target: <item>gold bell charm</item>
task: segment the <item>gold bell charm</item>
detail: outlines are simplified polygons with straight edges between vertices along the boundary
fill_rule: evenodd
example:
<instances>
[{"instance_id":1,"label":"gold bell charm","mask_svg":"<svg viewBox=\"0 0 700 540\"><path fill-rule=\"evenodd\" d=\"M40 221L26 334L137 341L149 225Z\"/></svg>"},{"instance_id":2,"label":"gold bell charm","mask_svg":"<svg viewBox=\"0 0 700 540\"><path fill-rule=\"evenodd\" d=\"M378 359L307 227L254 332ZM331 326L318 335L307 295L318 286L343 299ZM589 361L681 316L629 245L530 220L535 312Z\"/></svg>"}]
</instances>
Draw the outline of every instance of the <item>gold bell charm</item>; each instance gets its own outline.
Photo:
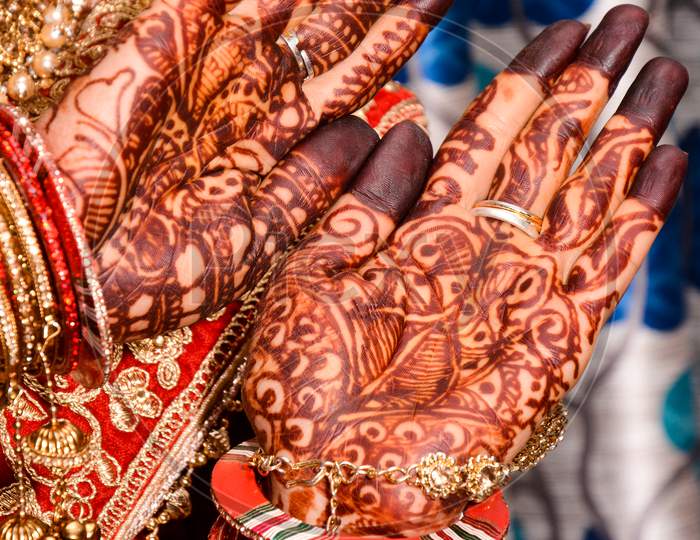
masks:
<instances>
[{"instance_id":1,"label":"gold bell charm","mask_svg":"<svg viewBox=\"0 0 700 540\"><path fill-rule=\"evenodd\" d=\"M0 525L0 540L38 540L43 537L47 529L46 525L38 519L31 516L14 515Z\"/></svg>"},{"instance_id":2,"label":"gold bell charm","mask_svg":"<svg viewBox=\"0 0 700 540\"><path fill-rule=\"evenodd\" d=\"M27 460L50 468L68 470L82 465L89 459L90 455L88 451L88 440L83 432L79 428L69 421L64 419L55 419L26 436L23 441L23 448Z\"/></svg>"},{"instance_id":3,"label":"gold bell charm","mask_svg":"<svg viewBox=\"0 0 700 540\"><path fill-rule=\"evenodd\" d=\"M59 535L61 540L99 540L100 535L98 526L95 521L91 520L80 521L73 519L66 519L59 523Z\"/></svg>"}]
</instances>

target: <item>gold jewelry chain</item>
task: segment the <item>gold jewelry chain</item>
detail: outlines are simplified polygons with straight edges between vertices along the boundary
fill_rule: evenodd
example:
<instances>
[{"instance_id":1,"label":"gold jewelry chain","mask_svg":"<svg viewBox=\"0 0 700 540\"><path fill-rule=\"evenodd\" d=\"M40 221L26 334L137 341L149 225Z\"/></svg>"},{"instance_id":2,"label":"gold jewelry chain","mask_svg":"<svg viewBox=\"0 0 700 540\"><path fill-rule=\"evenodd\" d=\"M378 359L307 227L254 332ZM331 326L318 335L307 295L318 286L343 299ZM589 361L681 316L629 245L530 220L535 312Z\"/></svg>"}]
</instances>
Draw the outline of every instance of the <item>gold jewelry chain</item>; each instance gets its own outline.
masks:
<instances>
[{"instance_id":1,"label":"gold jewelry chain","mask_svg":"<svg viewBox=\"0 0 700 540\"><path fill-rule=\"evenodd\" d=\"M274 472L284 478L299 473L310 473L311 477L286 479L285 485L287 489L298 486L312 487L326 481L329 489L329 509L326 530L332 534L336 534L342 522L337 514L338 502L338 491L341 486L349 485L363 478L370 480L381 479L393 485L404 484L421 488L430 499L445 498L461 493L471 502L482 502L505 484L512 473L524 471L533 467L562 440L567 421L567 411L563 404L557 403L537 427L524 447L509 464L500 463L495 457L482 455L470 457L460 465L457 459L440 452L428 454L418 463L406 467L396 466L383 469L369 465L357 465L347 461L325 461L316 459L294 462L285 457L264 454L261 449L251 457L249 464L264 477Z\"/></svg>"}]
</instances>

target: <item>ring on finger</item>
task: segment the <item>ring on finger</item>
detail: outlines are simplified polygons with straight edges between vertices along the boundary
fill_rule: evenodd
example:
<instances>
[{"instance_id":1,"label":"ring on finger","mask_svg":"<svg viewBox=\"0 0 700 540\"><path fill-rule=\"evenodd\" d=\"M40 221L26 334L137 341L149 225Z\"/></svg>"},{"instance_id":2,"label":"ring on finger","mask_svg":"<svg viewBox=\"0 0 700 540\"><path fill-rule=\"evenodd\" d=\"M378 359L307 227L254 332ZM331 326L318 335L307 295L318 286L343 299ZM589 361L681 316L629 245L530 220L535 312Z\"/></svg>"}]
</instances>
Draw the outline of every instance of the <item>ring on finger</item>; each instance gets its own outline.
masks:
<instances>
[{"instance_id":1,"label":"ring on finger","mask_svg":"<svg viewBox=\"0 0 700 540\"><path fill-rule=\"evenodd\" d=\"M295 31L288 31L281 35L280 38L289 49L294 57L300 71L305 74L304 80L308 80L314 77L314 67L308 52L299 48L300 39Z\"/></svg>"},{"instance_id":2,"label":"ring on finger","mask_svg":"<svg viewBox=\"0 0 700 540\"><path fill-rule=\"evenodd\" d=\"M543 220L538 216L519 206L504 202L495 200L485 200L476 204L473 209L473 214L476 216L485 217L505 222L519 229L532 238L537 238L541 232Z\"/></svg>"}]
</instances>

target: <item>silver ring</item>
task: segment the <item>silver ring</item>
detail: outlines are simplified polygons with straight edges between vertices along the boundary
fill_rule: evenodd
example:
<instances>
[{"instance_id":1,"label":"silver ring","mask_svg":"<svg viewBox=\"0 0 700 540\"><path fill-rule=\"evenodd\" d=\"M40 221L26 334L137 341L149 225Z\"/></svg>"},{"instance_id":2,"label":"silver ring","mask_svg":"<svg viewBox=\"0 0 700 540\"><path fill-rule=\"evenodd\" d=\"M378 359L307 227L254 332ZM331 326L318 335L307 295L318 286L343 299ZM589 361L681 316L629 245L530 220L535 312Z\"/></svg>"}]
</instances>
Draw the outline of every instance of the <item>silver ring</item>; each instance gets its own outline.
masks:
<instances>
[{"instance_id":1,"label":"silver ring","mask_svg":"<svg viewBox=\"0 0 700 540\"><path fill-rule=\"evenodd\" d=\"M309 80L315 76L313 64L308 53L304 50L299 48L300 39L295 31L290 31L281 35L280 39L285 43L292 53L297 63L299 70L306 73L304 80Z\"/></svg>"},{"instance_id":2,"label":"silver ring","mask_svg":"<svg viewBox=\"0 0 700 540\"><path fill-rule=\"evenodd\" d=\"M519 229L532 238L537 238L540 234L543 222L542 218L521 207L508 203L495 200L485 200L476 204L472 211L475 216L485 217L505 222Z\"/></svg>"}]
</instances>

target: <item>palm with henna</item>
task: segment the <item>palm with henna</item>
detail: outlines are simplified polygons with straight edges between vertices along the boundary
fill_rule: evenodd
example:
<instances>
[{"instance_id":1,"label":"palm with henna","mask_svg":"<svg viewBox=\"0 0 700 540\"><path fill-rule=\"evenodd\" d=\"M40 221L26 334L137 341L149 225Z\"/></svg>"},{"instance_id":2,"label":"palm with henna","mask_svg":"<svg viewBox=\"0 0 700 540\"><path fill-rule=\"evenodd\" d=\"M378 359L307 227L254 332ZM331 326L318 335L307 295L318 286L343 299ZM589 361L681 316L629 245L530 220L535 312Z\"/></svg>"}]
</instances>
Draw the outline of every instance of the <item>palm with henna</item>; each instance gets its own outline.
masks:
<instances>
[{"instance_id":1,"label":"palm with henna","mask_svg":"<svg viewBox=\"0 0 700 540\"><path fill-rule=\"evenodd\" d=\"M127 26L105 58L87 75L73 82L61 103L39 120L39 127L67 177L87 233L96 250L113 332L118 341L146 337L191 323L214 312L247 291L297 234L326 210L376 142L362 126L343 124L299 147L284 164L280 161L318 126L352 113L382 87L414 52L438 16L449 6L449 0L348 0L341 3L324 0L155 0L149 9ZM315 78L308 79L279 35L294 29L313 63Z\"/></svg>"},{"instance_id":2,"label":"palm with henna","mask_svg":"<svg viewBox=\"0 0 700 540\"><path fill-rule=\"evenodd\" d=\"M644 35L648 15L632 5L614 8L582 45L587 29L577 22L560 22L546 29L472 103L437 155L424 190L422 177L430 151L426 136L409 125L398 126L383 141L360 172L353 191L343 196L300 248L288 259L265 298L251 349L245 392L245 409L265 452L294 459L342 460L384 468L418 463L423 456L440 450L461 460L487 454L507 463L520 450L541 419L571 389L584 371L601 328L633 277L677 196L686 168L686 155L672 146L655 147L687 85L687 71L673 60L656 59L647 64L576 170L569 172L590 130ZM340 488L338 514L345 534L417 534L442 528L455 520L468 502L461 496L430 500L419 488L366 479ZM271 501L297 518L322 526L328 516L327 486L287 488L275 474L271 478ZM513 203L545 218L540 236L533 239L509 224L472 214L474 205L485 198Z\"/></svg>"}]
</instances>

